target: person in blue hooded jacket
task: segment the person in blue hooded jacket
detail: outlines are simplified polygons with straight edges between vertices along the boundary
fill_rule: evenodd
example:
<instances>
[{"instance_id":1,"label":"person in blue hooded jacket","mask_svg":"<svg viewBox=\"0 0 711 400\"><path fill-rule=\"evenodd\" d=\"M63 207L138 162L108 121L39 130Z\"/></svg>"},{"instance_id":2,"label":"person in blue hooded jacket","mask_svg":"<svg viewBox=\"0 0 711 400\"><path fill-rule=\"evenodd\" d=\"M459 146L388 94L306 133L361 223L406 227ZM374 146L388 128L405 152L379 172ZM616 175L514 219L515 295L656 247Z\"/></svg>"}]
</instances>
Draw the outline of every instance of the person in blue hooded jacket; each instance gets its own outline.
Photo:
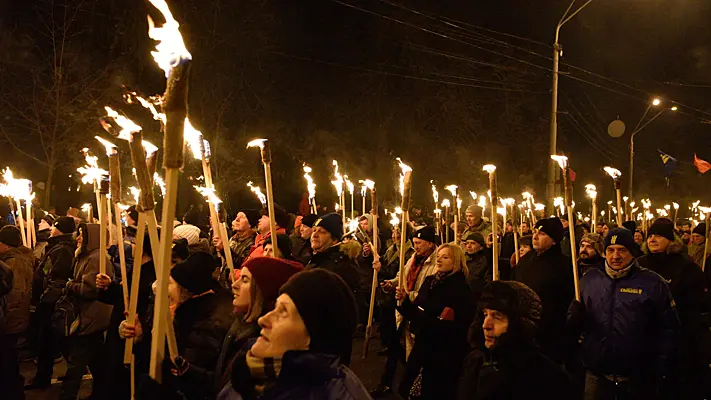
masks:
<instances>
[{"instance_id":1,"label":"person in blue hooded jacket","mask_svg":"<svg viewBox=\"0 0 711 400\"><path fill-rule=\"evenodd\" d=\"M574 333L583 335L582 352L583 363L586 369L585 400L622 398L635 399L642 398L657 399L658 394L670 389L678 361L676 356L679 346L680 323L671 293L664 279L653 271L640 267L633 255L635 244L632 232L621 227L610 231L604 242L606 260L604 269L591 269L580 279L581 302L573 301L569 313L569 323Z\"/></svg>"}]
</instances>

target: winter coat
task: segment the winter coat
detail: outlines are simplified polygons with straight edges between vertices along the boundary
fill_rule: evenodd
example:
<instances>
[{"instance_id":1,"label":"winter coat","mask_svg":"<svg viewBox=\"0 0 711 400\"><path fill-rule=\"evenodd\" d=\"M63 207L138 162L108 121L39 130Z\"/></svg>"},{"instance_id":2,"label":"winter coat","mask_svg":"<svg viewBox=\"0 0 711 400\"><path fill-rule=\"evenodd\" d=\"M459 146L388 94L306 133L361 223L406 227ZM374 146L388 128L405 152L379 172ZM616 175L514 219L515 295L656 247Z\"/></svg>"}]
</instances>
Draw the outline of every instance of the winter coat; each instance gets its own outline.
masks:
<instances>
[{"instance_id":1,"label":"winter coat","mask_svg":"<svg viewBox=\"0 0 711 400\"><path fill-rule=\"evenodd\" d=\"M4 340L3 336L7 333L7 303L6 298L13 288L13 273L9 266L7 266L4 262L0 261L0 340ZM0 359L0 363L4 360Z\"/></svg>"},{"instance_id":2,"label":"winter coat","mask_svg":"<svg viewBox=\"0 0 711 400\"><path fill-rule=\"evenodd\" d=\"M640 381L669 376L675 369L674 355L678 350L679 321L670 290L663 278L653 271L643 268L635 261L626 276L618 279L612 279L605 270L590 269L580 280L581 300L585 307L584 321L582 322L583 332L582 357L585 368L596 374L617 375Z\"/></svg>"},{"instance_id":3,"label":"winter coat","mask_svg":"<svg viewBox=\"0 0 711 400\"><path fill-rule=\"evenodd\" d=\"M484 349L478 349L474 351L465 359L462 369L457 396L458 400L504 400L537 399L567 400L576 398L571 380L567 373L559 366L543 355L535 344L531 342L522 342L491 351Z\"/></svg>"},{"instance_id":4,"label":"winter coat","mask_svg":"<svg viewBox=\"0 0 711 400\"><path fill-rule=\"evenodd\" d=\"M251 258L263 256L264 252L263 246L266 239L271 238L271 232L267 232L266 234L257 234L254 240L254 243L250 249L249 256L245 260L245 261ZM275 232L277 236L281 234L286 234L285 228L277 228Z\"/></svg>"},{"instance_id":5,"label":"winter coat","mask_svg":"<svg viewBox=\"0 0 711 400\"><path fill-rule=\"evenodd\" d=\"M577 263L578 265L578 273L580 278L591 269L599 269L604 270L605 260L603 257L598 256L590 263L583 263L579 258Z\"/></svg>"},{"instance_id":6,"label":"winter coat","mask_svg":"<svg viewBox=\"0 0 711 400\"><path fill-rule=\"evenodd\" d=\"M501 238L500 258L510 259L514 252L515 248L514 233L512 232L505 232Z\"/></svg>"},{"instance_id":7,"label":"winter coat","mask_svg":"<svg viewBox=\"0 0 711 400\"><path fill-rule=\"evenodd\" d=\"M697 399L701 397L700 392L704 381L711 377L709 369L711 362L711 333L709 329L709 300L704 273L700 269L683 250L682 242L678 240L669 244L665 253L657 254L651 253L638 259L640 266L651 270L661 275L667 283L675 302L681 325L681 357L682 367L687 370L681 374L692 383L685 386L693 391L685 397Z\"/></svg>"},{"instance_id":8,"label":"winter coat","mask_svg":"<svg viewBox=\"0 0 711 400\"><path fill-rule=\"evenodd\" d=\"M113 279L113 266L109 259L106 251L101 249L99 245L100 228L98 224L83 224L81 228L83 233L83 244L75 260L73 280L67 284L67 292L72 294L79 316L79 326L75 333L79 335L87 335L93 333L105 331L109 324L113 306L99 301L99 291L96 286L96 276L99 272L100 257L106 257L106 274Z\"/></svg>"},{"instance_id":9,"label":"winter coat","mask_svg":"<svg viewBox=\"0 0 711 400\"><path fill-rule=\"evenodd\" d=\"M357 255L349 254L348 244L340 243L318 253L314 253L309 263L305 266L305 270L316 268L321 268L335 273L341 277L348 285L350 289L354 292L358 290L360 282L358 268L354 260Z\"/></svg>"},{"instance_id":10,"label":"winter coat","mask_svg":"<svg viewBox=\"0 0 711 400\"><path fill-rule=\"evenodd\" d=\"M43 258L45 254L48 245L48 241L50 237L50 230L46 229L47 230L40 231L36 233L37 239L37 243L36 243L33 251L36 259L39 260Z\"/></svg>"},{"instance_id":11,"label":"winter coat","mask_svg":"<svg viewBox=\"0 0 711 400\"><path fill-rule=\"evenodd\" d=\"M249 256L251 248L255 243L255 236L253 232L249 237L242 239L236 237L238 236L233 236L229 241L229 246L232 253L233 262L236 268L241 268L241 266L244 262Z\"/></svg>"},{"instance_id":12,"label":"winter coat","mask_svg":"<svg viewBox=\"0 0 711 400\"><path fill-rule=\"evenodd\" d=\"M466 254L466 263L469 270L467 281L470 287L475 300L477 301L484 287L487 283L492 281L493 272L492 249L483 249L478 252L473 254Z\"/></svg>"},{"instance_id":13,"label":"winter coat","mask_svg":"<svg viewBox=\"0 0 711 400\"><path fill-rule=\"evenodd\" d=\"M218 400L227 399L252 400L258 398L262 400L359 400L372 399L356 375L347 367L339 363L338 356L316 353L308 351L287 351L283 356L281 370L273 385L268 385L261 397L256 397L254 388L255 383L251 378L245 359L244 354L236 360L232 373L231 386L218 395Z\"/></svg>"},{"instance_id":14,"label":"winter coat","mask_svg":"<svg viewBox=\"0 0 711 400\"><path fill-rule=\"evenodd\" d=\"M705 248L705 244L697 245L693 244L689 244L687 250L688 255L696 265L701 266L703 261L703 257Z\"/></svg>"},{"instance_id":15,"label":"winter coat","mask_svg":"<svg viewBox=\"0 0 711 400\"><path fill-rule=\"evenodd\" d=\"M76 242L70 233L49 238L48 247L44 258L40 261L40 265L37 272L44 274L43 292L40 298L40 303L52 308L62 294L68 280L73 277L73 270L76 247Z\"/></svg>"},{"instance_id":16,"label":"winter coat","mask_svg":"<svg viewBox=\"0 0 711 400\"><path fill-rule=\"evenodd\" d=\"M421 365L408 365L408 369L422 367L422 398L438 398L449 399L454 397L462 362L469 348L467 337L468 328L474 318L476 307L472 293L463 271L458 271L438 280L436 275L428 276L424 281L414 302L407 298L396 308L410 323L411 330L415 333L415 344L408 362ZM445 320L439 319L446 307L453 310L453 320Z\"/></svg>"},{"instance_id":17,"label":"winter coat","mask_svg":"<svg viewBox=\"0 0 711 400\"><path fill-rule=\"evenodd\" d=\"M179 378L183 382L188 385L196 385L204 387L208 398L214 398L225 386L229 384L232 370L232 364L239 352L246 349L245 347L250 339L256 339L259 335L261 329L256 321L251 323L244 322L241 317L236 316L223 341L221 350L214 369L207 369L192 365L190 367L184 375ZM209 389L205 387L206 383L213 385Z\"/></svg>"},{"instance_id":18,"label":"winter coat","mask_svg":"<svg viewBox=\"0 0 711 400\"><path fill-rule=\"evenodd\" d=\"M24 332L27 328L29 324L30 314L31 291L36 259L32 250L23 246L12 248L0 256L0 261L4 262L13 272L13 287L11 292L6 296L7 306L7 334L18 334Z\"/></svg>"},{"instance_id":19,"label":"winter coat","mask_svg":"<svg viewBox=\"0 0 711 400\"><path fill-rule=\"evenodd\" d=\"M479 233L486 239L488 235L492 232L492 227L491 223L487 221L482 218L479 223L473 226L467 226L463 232L460 232L463 238L467 233L472 232L476 233L477 232Z\"/></svg>"},{"instance_id":20,"label":"winter coat","mask_svg":"<svg viewBox=\"0 0 711 400\"><path fill-rule=\"evenodd\" d=\"M304 239L299 236L292 239L292 256L301 263L305 265L310 261L313 254L313 249L312 251L310 239Z\"/></svg>"},{"instance_id":21,"label":"winter coat","mask_svg":"<svg viewBox=\"0 0 711 400\"><path fill-rule=\"evenodd\" d=\"M387 249L384 256L380 258L381 268L378 274L378 280L389 280L393 279L397 276L399 269L400 257L400 252L398 247L399 243L396 245L394 244ZM405 247L405 260L410 260L414 253L411 241L407 240Z\"/></svg>"},{"instance_id":22,"label":"winter coat","mask_svg":"<svg viewBox=\"0 0 711 400\"><path fill-rule=\"evenodd\" d=\"M531 251L523 257L512 271L512 280L519 281L534 290L541 300L543 309L536 342L541 346L543 354L555 362L562 362L564 355L565 347L563 343L567 311L574 294L574 287L570 259L561 254L560 245L557 244L541 254Z\"/></svg>"},{"instance_id":23,"label":"winter coat","mask_svg":"<svg viewBox=\"0 0 711 400\"><path fill-rule=\"evenodd\" d=\"M179 354L190 364L190 368L196 367L208 371L214 372L224 339L235 317L233 311L231 293L223 289L215 281L213 291L194 297L177 306L174 317L174 325ZM205 398L207 394L203 387L193 385L180 381L179 387L188 399L198 399ZM212 388L213 382L202 382Z\"/></svg>"}]
</instances>

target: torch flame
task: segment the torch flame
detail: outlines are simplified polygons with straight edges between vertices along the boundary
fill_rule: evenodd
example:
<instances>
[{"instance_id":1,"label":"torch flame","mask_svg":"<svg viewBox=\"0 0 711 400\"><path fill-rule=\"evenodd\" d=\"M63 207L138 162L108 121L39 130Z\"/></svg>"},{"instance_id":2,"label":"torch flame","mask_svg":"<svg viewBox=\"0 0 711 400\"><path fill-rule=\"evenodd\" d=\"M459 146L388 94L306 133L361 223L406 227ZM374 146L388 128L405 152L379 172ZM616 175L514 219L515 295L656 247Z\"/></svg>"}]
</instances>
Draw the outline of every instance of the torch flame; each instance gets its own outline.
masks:
<instances>
[{"instance_id":1,"label":"torch flame","mask_svg":"<svg viewBox=\"0 0 711 400\"><path fill-rule=\"evenodd\" d=\"M184 137L184 141L187 143L188 147L193 155L194 159L198 160L202 160L203 157L204 141L202 133L193 126L188 118L185 119Z\"/></svg>"},{"instance_id":2,"label":"torch flame","mask_svg":"<svg viewBox=\"0 0 711 400\"><path fill-rule=\"evenodd\" d=\"M250 189L256 195L263 206L266 206L267 201L266 197L258 186L254 186L252 182L251 181L247 183L247 185Z\"/></svg>"},{"instance_id":3,"label":"torch flame","mask_svg":"<svg viewBox=\"0 0 711 400\"><path fill-rule=\"evenodd\" d=\"M349 179L347 175L344 175L344 179L349 193L352 194L354 193L354 185Z\"/></svg>"},{"instance_id":4,"label":"torch flame","mask_svg":"<svg viewBox=\"0 0 711 400\"><path fill-rule=\"evenodd\" d=\"M366 194L366 190L369 189L372 191L374 188L375 182L369 179L365 179L367 180L361 180L358 182L362 184L361 193L364 197Z\"/></svg>"},{"instance_id":5,"label":"torch flame","mask_svg":"<svg viewBox=\"0 0 711 400\"><path fill-rule=\"evenodd\" d=\"M606 173L615 180L619 179L621 175L621 172L617 169L607 166L606 166L603 168Z\"/></svg>"},{"instance_id":6,"label":"torch flame","mask_svg":"<svg viewBox=\"0 0 711 400\"><path fill-rule=\"evenodd\" d=\"M667 204L665 206L664 204L664 209L668 211L671 209L671 205Z\"/></svg>"},{"instance_id":7,"label":"torch flame","mask_svg":"<svg viewBox=\"0 0 711 400\"><path fill-rule=\"evenodd\" d=\"M672 204L675 210L678 210L679 208L679 204L675 202L672 203Z\"/></svg>"},{"instance_id":8,"label":"torch flame","mask_svg":"<svg viewBox=\"0 0 711 400\"><path fill-rule=\"evenodd\" d=\"M217 196L214 188L211 188L196 186L193 187L202 195L206 198L206 200L216 206L222 203L222 200Z\"/></svg>"},{"instance_id":9,"label":"torch flame","mask_svg":"<svg viewBox=\"0 0 711 400\"><path fill-rule=\"evenodd\" d=\"M94 136L99 142L105 146L107 156L111 156L117 154L117 146L107 140L102 138L98 136Z\"/></svg>"},{"instance_id":10,"label":"torch flame","mask_svg":"<svg viewBox=\"0 0 711 400\"><path fill-rule=\"evenodd\" d=\"M399 179L399 183L400 193L403 197L404 196L405 186L404 182L405 178L405 174L408 172L412 172L412 168L402 162L402 161L399 157L395 157L398 162L401 169L401 173Z\"/></svg>"},{"instance_id":11,"label":"torch flame","mask_svg":"<svg viewBox=\"0 0 711 400\"><path fill-rule=\"evenodd\" d=\"M551 159L557 161L557 162L562 170L566 168L568 163L568 159L566 156L558 155L550 155Z\"/></svg>"},{"instance_id":12,"label":"torch flame","mask_svg":"<svg viewBox=\"0 0 711 400\"><path fill-rule=\"evenodd\" d=\"M490 174L494 173L496 169L496 166L492 164L488 164L483 166L483 171L484 171Z\"/></svg>"},{"instance_id":13,"label":"torch flame","mask_svg":"<svg viewBox=\"0 0 711 400\"><path fill-rule=\"evenodd\" d=\"M629 198L628 196L623 196L623 198L622 198L624 202L626 202L630 199Z\"/></svg>"},{"instance_id":14,"label":"torch flame","mask_svg":"<svg viewBox=\"0 0 711 400\"><path fill-rule=\"evenodd\" d=\"M128 188L131 194L134 199L136 204L138 204L140 195L140 189L137 188L133 186Z\"/></svg>"},{"instance_id":15,"label":"torch flame","mask_svg":"<svg viewBox=\"0 0 711 400\"><path fill-rule=\"evenodd\" d=\"M90 203L85 203L81 206L81 210L86 213L88 213L91 208L92 207Z\"/></svg>"},{"instance_id":16,"label":"torch flame","mask_svg":"<svg viewBox=\"0 0 711 400\"><path fill-rule=\"evenodd\" d=\"M154 174L154 181L155 185L159 187L161 192L162 196L166 196L166 186L164 180L159 176L157 172L155 173Z\"/></svg>"},{"instance_id":17,"label":"torch flame","mask_svg":"<svg viewBox=\"0 0 711 400\"><path fill-rule=\"evenodd\" d=\"M150 38L160 42L155 46L156 51L151 52L155 61L165 73L166 78L168 77L172 68L192 59L191 55L188 51L179 30L179 24L173 17L165 0L149 0L151 4L159 10L167 22L161 27L156 27L150 16L148 16L148 23L149 27L148 34Z\"/></svg>"},{"instance_id":18,"label":"torch flame","mask_svg":"<svg viewBox=\"0 0 711 400\"><path fill-rule=\"evenodd\" d=\"M35 193L31 193L32 183L29 179L16 179L8 166L3 172L3 177L6 184L0 184L0 196L7 197L11 197L18 200L32 201L35 197Z\"/></svg>"},{"instance_id":19,"label":"torch flame","mask_svg":"<svg viewBox=\"0 0 711 400\"><path fill-rule=\"evenodd\" d=\"M102 169L98 167L98 157L90 155L88 149L85 148L81 150L84 153L87 164L86 166L77 168L77 170L82 176L82 183L87 184L95 183L98 184L102 179L103 175L108 175L108 171Z\"/></svg>"},{"instance_id":20,"label":"torch flame","mask_svg":"<svg viewBox=\"0 0 711 400\"><path fill-rule=\"evenodd\" d=\"M247 144L247 148L254 147L258 147L261 149L265 148L264 147L264 143L268 140L266 139L254 139Z\"/></svg>"},{"instance_id":21,"label":"torch flame","mask_svg":"<svg viewBox=\"0 0 711 400\"><path fill-rule=\"evenodd\" d=\"M479 207L484 208L486 207L486 201L487 203L486 196L481 196L479 197L478 204Z\"/></svg>"},{"instance_id":22,"label":"torch flame","mask_svg":"<svg viewBox=\"0 0 711 400\"><path fill-rule=\"evenodd\" d=\"M303 165L304 177L306 179L307 183L307 188L309 195L309 200L313 200L315 197L315 191L316 185L310 175L311 171L312 173L312 168L304 163Z\"/></svg>"},{"instance_id":23,"label":"torch flame","mask_svg":"<svg viewBox=\"0 0 711 400\"><path fill-rule=\"evenodd\" d=\"M545 209L545 205L540 203L535 203L534 206L535 211L543 211Z\"/></svg>"},{"instance_id":24,"label":"torch flame","mask_svg":"<svg viewBox=\"0 0 711 400\"><path fill-rule=\"evenodd\" d=\"M164 124L166 123L166 115L157 111L155 107L156 103L160 104L160 99L156 100L153 102L147 100L142 97L138 96L134 94L134 96L144 108L148 109L152 114L154 119L160 121Z\"/></svg>"},{"instance_id":25,"label":"torch flame","mask_svg":"<svg viewBox=\"0 0 711 400\"><path fill-rule=\"evenodd\" d=\"M473 191L470 191L470 195L471 195L473 200L476 201L478 196L477 197L477 193Z\"/></svg>"},{"instance_id":26,"label":"torch flame","mask_svg":"<svg viewBox=\"0 0 711 400\"><path fill-rule=\"evenodd\" d=\"M586 192L588 196L592 199L596 199L597 195L596 186L593 184L587 184L585 187Z\"/></svg>"},{"instance_id":27,"label":"torch flame","mask_svg":"<svg viewBox=\"0 0 711 400\"><path fill-rule=\"evenodd\" d=\"M104 106L108 116L108 117L112 118L122 129L119 134L119 139L130 140L130 134L138 132L142 130L142 127L138 125L128 118L120 114L108 106Z\"/></svg>"},{"instance_id":28,"label":"torch flame","mask_svg":"<svg viewBox=\"0 0 711 400\"><path fill-rule=\"evenodd\" d=\"M448 199L444 199L441 204L442 207L450 207L450 201Z\"/></svg>"},{"instance_id":29,"label":"torch flame","mask_svg":"<svg viewBox=\"0 0 711 400\"><path fill-rule=\"evenodd\" d=\"M158 149L156 146L149 142L144 140L142 143L143 146L146 152L146 157L149 157L154 153L158 151Z\"/></svg>"},{"instance_id":30,"label":"torch flame","mask_svg":"<svg viewBox=\"0 0 711 400\"><path fill-rule=\"evenodd\" d=\"M523 199L526 200L530 199L532 198L532 194L529 192L523 192L522 195Z\"/></svg>"},{"instance_id":31,"label":"torch flame","mask_svg":"<svg viewBox=\"0 0 711 400\"><path fill-rule=\"evenodd\" d=\"M462 201L457 195L456 201L457 205L458 210L459 209L461 209Z\"/></svg>"},{"instance_id":32,"label":"torch flame","mask_svg":"<svg viewBox=\"0 0 711 400\"><path fill-rule=\"evenodd\" d=\"M438 204L439 200L439 194L437 190L436 186L431 180L432 186L431 184L433 199L435 204Z\"/></svg>"},{"instance_id":33,"label":"torch flame","mask_svg":"<svg viewBox=\"0 0 711 400\"><path fill-rule=\"evenodd\" d=\"M334 167L334 174L335 180L330 182L334 185L334 186L339 197L342 195L343 191L343 186L344 182L343 177L340 173L339 170L338 162L335 160L333 160L332 164Z\"/></svg>"},{"instance_id":34,"label":"torch flame","mask_svg":"<svg viewBox=\"0 0 711 400\"><path fill-rule=\"evenodd\" d=\"M449 185L445 187L445 190L447 190L451 193L453 197L455 197L457 196L457 192L458 186L456 185Z\"/></svg>"}]
</instances>

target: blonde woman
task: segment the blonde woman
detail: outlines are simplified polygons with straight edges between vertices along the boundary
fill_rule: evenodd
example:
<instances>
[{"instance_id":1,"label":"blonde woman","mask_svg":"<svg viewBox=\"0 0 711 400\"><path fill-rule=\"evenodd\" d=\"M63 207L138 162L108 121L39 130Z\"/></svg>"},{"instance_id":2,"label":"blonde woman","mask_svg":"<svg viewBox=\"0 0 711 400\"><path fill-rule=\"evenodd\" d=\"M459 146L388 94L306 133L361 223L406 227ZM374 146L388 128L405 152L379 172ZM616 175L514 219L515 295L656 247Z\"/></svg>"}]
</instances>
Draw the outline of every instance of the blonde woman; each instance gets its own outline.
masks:
<instances>
[{"instance_id":1,"label":"blonde woman","mask_svg":"<svg viewBox=\"0 0 711 400\"><path fill-rule=\"evenodd\" d=\"M398 309L403 316L410 321L415 337L415 344L407 363L406 372L400 387L400 395L407 399L411 391L420 392L421 398L436 398L449 399L455 397L459 372L465 355L468 351L467 334L468 328L474 318L476 309L472 292L467 282L468 269L464 252L459 246L448 242L437 249L436 273L426 278L415 300L411 302L408 297L398 293L398 300L404 300Z\"/></svg>"}]
</instances>

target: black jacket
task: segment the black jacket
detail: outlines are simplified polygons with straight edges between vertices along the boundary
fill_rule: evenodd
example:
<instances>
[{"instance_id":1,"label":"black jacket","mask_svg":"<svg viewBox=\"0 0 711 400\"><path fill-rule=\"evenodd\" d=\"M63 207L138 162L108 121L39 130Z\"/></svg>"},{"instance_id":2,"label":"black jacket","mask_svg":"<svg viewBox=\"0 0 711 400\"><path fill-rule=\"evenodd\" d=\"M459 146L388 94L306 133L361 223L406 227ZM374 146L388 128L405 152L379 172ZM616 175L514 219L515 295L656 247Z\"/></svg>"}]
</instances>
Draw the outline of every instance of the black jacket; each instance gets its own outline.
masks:
<instances>
[{"instance_id":1,"label":"black jacket","mask_svg":"<svg viewBox=\"0 0 711 400\"><path fill-rule=\"evenodd\" d=\"M469 348L467 337L468 328L474 318L476 308L474 303L472 293L464 275L461 271L450 275L437 282L437 274L426 278L413 304L407 297L397 309L410 323L415 335L415 344L407 366L408 370L422 368L422 398L437 398L448 399L454 396L462 362ZM451 308L454 313L454 320L440 320L445 307Z\"/></svg>"},{"instance_id":2,"label":"black jacket","mask_svg":"<svg viewBox=\"0 0 711 400\"><path fill-rule=\"evenodd\" d=\"M341 277L348 285L350 289L354 292L359 289L359 275L358 268L355 262L343 252L340 245L335 245L319 253L314 253L311 260L305 267L306 270L317 268L321 268L335 273Z\"/></svg>"},{"instance_id":3,"label":"black jacket","mask_svg":"<svg viewBox=\"0 0 711 400\"><path fill-rule=\"evenodd\" d=\"M562 362L565 350L564 341L564 333L568 308L574 296L574 287L572 273L572 265L570 259L562 255L560 245L556 244L545 252L539 255L533 250L524 256L512 271L512 280L518 281L528 286L536 292L541 300L543 309L537 337L537 341L545 355L555 362Z\"/></svg>"},{"instance_id":4,"label":"black jacket","mask_svg":"<svg viewBox=\"0 0 711 400\"><path fill-rule=\"evenodd\" d=\"M292 256L301 263L305 265L310 262L313 252L311 248L311 244L310 239L304 239L299 236L293 238L292 243Z\"/></svg>"},{"instance_id":5,"label":"black jacket","mask_svg":"<svg viewBox=\"0 0 711 400\"><path fill-rule=\"evenodd\" d=\"M514 252L515 248L514 233L512 232L507 232L503 234L500 243L501 243L500 258L510 259Z\"/></svg>"},{"instance_id":6,"label":"black jacket","mask_svg":"<svg viewBox=\"0 0 711 400\"><path fill-rule=\"evenodd\" d=\"M74 258L76 247L76 242L70 233L49 238L47 249L44 257L41 261L38 270L42 270L44 274L43 294L40 299L40 303L53 307L61 295L66 285L66 282L73 277L73 270Z\"/></svg>"},{"instance_id":7,"label":"black jacket","mask_svg":"<svg viewBox=\"0 0 711 400\"><path fill-rule=\"evenodd\" d=\"M529 341L503 347L493 351L483 349L473 351L466 359L463 366L457 395L457 399L464 400L508 400L531 399L554 399L567 400L576 398L570 378L564 370L542 354L535 344Z\"/></svg>"},{"instance_id":8,"label":"black jacket","mask_svg":"<svg viewBox=\"0 0 711 400\"><path fill-rule=\"evenodd\" d=\"M466 263L469 270L467 281L471 289L474 296L474 300L477 301L484 287L487 283L492 281L493 269L492 250L485 248L474 254L466 254Z\"/></svg>"}]
</instances>

